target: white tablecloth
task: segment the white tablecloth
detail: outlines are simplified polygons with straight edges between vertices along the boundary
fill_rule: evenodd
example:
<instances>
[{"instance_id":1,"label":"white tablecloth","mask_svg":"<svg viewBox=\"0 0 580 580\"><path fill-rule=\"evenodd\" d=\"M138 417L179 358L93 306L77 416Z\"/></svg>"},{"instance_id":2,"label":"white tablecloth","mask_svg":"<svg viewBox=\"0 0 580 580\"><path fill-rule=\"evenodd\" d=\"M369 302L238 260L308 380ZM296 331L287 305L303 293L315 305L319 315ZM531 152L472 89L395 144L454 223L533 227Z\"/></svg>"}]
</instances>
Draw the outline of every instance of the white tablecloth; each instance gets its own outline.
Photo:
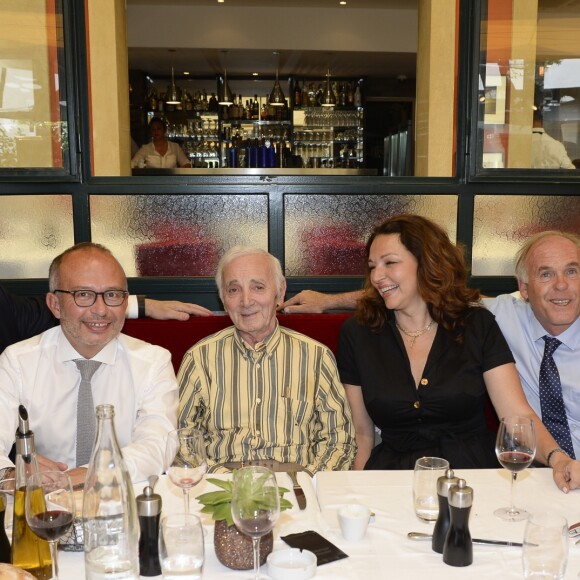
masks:
<instances>
[{"instance_id":1,"label":"white tablecloth","mask_svg":"<svg viewBox=\"0 0 580 580\"><path fill-rule=\"evenodd\" d=\"M275 550L286 547L278 536L310 529L316 530L349 554L349 558L319 567L317 573L320 578L373 580L379 578L456 579L522 578L521 548L474 545L474 562L469 568L454 568L443 563L441 555L432 552L430 542L411 541L407 537L408 531L431 532L434 525L420 521L414 514L411 497L412 471L377 471L373 472L327 472L318 474L313 482L304 472L298 475L307 498L307 510L299 511L291 491L287 496L296 506L282 514L275 529ZM470 521L472 537L522 541L525 522L506 523L492 515L495 508L509 505L510 474L505 470L457 470L457 475L465 478L474 491L474 501ZM566 517L569 523L580 521L580 490L564 494L555 487L550 469L528 469L519 476L516 489L517 505L532 511L550 509ZM336 514L339 505L353 502L365 503L376 513L375 522L370 525L364 540L355 544L343 540L340 535ZM213 527L210 517L202 515L206 536L206 557L204 579L248 578L248 572L233 572L217 562L213 548ZM165 514L181 512L183 508L182 492L163 476L155 490L163 496L163 510ZM60 552L60 580L78 580L84 577L83 554ZM570 539L570 553L566 579L576 579L580 570L580 546ZM200 505L194 497L214 487L204 481L192 490L191 512L199 512ZM291 489L291 482L287 474L278 474L279 484ZM137 486L136 494L141 492L143 486Z\"/></svg>"}]
</instances>

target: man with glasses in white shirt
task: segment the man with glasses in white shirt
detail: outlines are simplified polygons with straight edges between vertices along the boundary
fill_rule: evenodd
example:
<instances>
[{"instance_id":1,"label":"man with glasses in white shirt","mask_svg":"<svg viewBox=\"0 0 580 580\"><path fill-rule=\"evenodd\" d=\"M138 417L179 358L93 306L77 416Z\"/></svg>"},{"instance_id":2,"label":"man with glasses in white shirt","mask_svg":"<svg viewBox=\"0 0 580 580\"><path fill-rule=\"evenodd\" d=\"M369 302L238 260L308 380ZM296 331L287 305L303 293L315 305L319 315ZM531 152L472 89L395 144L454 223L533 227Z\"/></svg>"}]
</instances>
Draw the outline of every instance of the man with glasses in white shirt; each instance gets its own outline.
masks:
<instances>
[{"instance_id":1,"label":"man with glasses in white shirt","mask_svg":"<svg viewBox=\"0 0 580 580\"><path fill-rule=\"evenodd\" d=\"M74 481L84 481L87 456L78 457L78 430L84 430L86 422L94 417L94 406L101 404L112 404L115 408L115 429L131 478L138 481L163 471L166 433L175 428L178 398L177 385L169 351L121 334L126 314L128 292L126 276L120 264L105 247L93 243L81 243L65 251L52 262L49 273L49 291L45 301L60 325L31 338L8 347L0 357L0 469L12 467L8 453L14 441L18 407L21 403L27 408L42 469L70 470ZM81 381L81 366L89 360L97 369L88 381L92 404L77 410Z\"/></svg>"}]
</instances>

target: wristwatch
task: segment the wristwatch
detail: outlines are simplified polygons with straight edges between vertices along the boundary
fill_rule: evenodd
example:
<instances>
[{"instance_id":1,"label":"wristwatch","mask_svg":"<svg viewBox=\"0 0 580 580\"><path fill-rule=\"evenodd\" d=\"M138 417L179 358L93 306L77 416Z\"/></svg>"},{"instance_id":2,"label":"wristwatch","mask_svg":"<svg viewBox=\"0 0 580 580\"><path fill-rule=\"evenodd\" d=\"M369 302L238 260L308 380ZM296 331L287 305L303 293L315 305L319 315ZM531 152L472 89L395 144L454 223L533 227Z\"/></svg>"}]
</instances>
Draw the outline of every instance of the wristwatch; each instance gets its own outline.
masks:
<instances>
[{"instance_id":1,"label":"wristwatch","mask_svg":"<svg viewBox=\"0 0 580 580\"><path fill-rule=\"evenodd\" d=\"M561 453L568 457L570 457L570 456L564 449L560 448L554 448L547 454L547 458L546 462L549 468L550 467L551 467L550 461L552 457L555 453Z\"/></svg>"}]
</instances>

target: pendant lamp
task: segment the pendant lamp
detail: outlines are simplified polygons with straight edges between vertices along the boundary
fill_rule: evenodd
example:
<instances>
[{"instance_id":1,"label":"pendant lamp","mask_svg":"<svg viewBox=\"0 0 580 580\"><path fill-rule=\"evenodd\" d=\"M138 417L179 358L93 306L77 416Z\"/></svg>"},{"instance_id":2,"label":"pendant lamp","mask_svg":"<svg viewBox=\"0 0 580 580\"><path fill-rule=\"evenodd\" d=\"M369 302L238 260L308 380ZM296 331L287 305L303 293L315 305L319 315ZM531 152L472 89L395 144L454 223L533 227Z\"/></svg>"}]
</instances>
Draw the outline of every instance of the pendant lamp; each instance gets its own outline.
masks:
<instances>
[{"instance_id":1,"label":"pendant lamp","mask_svg":"<svg viewBox=\"0 0 580 580\"><path fill-rule=\"evenodd\" d=\"M172 79L171 83L170 90L166 103L169 104L176 105L181 103L180 95L181 91L177 87L175 83L174 74L174 69L173 65L171 69L172 73Z\"/></svg>"},{"instance_id":2,"label":"pendant lamp","mask_svg":"<svg viewBox=\"0 0 580 580\"><path fill-rule=\"evenodd\" d=\"M278 58L276 69L276 77L275 81L274 86L270 95L269 103L271 106L275 106L279 107L285 105L285 97L280 85L278 76L279 74L279 52L274 53Z\"/></svg>"},{"instance_id":3,"label":"pendant lamp","mask_svg":"<svg viewBox=\"0 0 580 580\"><path fill-rule=\"evenodd\" d=\"M233 96L228 84L227 77L227 51L223 51L224 57L224 76L223 81L220 77L221 84L218 91L218 101L219 105L227 106L233 104Z\"/></svg>"}]
</instances>

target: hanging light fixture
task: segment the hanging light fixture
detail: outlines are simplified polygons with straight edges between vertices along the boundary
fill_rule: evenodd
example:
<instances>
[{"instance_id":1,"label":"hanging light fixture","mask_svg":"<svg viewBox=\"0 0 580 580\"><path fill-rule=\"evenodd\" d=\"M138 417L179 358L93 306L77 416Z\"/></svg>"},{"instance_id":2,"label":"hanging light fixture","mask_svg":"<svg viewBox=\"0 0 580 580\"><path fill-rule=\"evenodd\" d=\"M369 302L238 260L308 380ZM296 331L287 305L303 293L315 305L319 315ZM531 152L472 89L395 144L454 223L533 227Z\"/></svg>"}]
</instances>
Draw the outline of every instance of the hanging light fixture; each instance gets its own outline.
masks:
<instances>
[{"instance_id":1,"label":"hanging light fixture","mask_svg":"<svg viewBox=\"0 0 580 580\"><path fill-rule=\"evenodd\" d=\"M280 85L278 77L279 73L279 52L273 52L278 58L276 69L276 77L275 81L274 86L270 95L269 104L273 106L285 106L285 97Z\"/></svg>"},{"instance_id":2,"label":"hanging light fixture","mask_svg":"<svg viewBox=\"0 0 580 580\"><path fill-rule=\"evenodd\" d=\"M181 97L180 99L181 91L177 87L175 83L174 74L174 69L173 65L171 69L172 73L172 79L169 94L166 103L169 104L176 105L181 103Z\"/></svg>"},{"instance_id":3,"label":"hanging light fixture","mask_svg":"<svg viewBox=\"0 0 580 580\"><path fill-rule=\"evenodd\" d=\"M227 106L233 104L233 96L228 84L227 77L227 51L222 51L224 55L224 76L223 80L220 78L221 85L218 91L218 101L219 105Z\"/></svg>"},{"instance_id":4,"label":"hanging light fixture","mask_svg":"<svg viewBox=\"0 0 580 580\"><path fill-rule=\"evenodd\" d=\"M326 76L327 78L326 87L322 99L321 106L326 107L334 107L336 104L336 97L332 88L330 81L330 73L329 68Z\"/></svg>"}]
</instances>

